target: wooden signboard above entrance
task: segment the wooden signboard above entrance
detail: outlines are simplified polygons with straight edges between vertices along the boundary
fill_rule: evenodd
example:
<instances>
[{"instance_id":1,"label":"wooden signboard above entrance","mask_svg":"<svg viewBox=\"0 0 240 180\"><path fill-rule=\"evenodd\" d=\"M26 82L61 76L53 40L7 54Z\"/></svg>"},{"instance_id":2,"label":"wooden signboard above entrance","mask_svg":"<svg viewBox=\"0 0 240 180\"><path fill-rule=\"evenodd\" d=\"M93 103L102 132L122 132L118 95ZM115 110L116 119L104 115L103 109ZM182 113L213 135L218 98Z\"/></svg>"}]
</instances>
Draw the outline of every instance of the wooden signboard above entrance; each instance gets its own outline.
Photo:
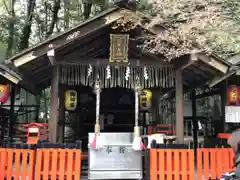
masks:
<instances>
[{"instance_id":1,"label":"wooden signboard above entrance","mask_svg":"<svg viewBox=\"0 0 240 180\"><path fill-rule=\"evenodd\" d=\"M128 51L129 35L127 34L110 34L110 55L109 62L128 62Z\"/></svg>"}]
</instances>

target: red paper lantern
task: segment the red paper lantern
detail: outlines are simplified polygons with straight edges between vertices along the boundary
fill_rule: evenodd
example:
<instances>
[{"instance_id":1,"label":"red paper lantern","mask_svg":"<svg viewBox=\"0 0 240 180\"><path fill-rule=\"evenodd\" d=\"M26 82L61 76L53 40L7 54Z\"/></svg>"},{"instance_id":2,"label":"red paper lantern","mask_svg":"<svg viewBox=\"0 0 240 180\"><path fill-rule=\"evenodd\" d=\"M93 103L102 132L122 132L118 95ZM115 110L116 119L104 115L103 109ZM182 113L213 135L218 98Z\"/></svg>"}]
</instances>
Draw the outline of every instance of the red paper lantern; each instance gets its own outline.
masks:
<instances>
[{"instance_id":1,"label":"red paper lantern","mask_svg":"<svg viewBox=\"0 0 240 180\"><path fill-rule=\"evenodd\" d=\"M2 104L6 103L9 97L9 85L0 85L0 101Z\"/></svg>"},{"instance_id":2,"label":"red paper lantern","mask_svg":"<svg viewBox=\"0 0 240 180\"><path fill-rule=\"evenodd\" d=\"M238 103L238 101L239 97L238 99L239 94L238 96L239 92L238 94L238 88L239 90L238 86L232 86L227 89L228 101L228 105L237 105Z\"/></svg>"}]
</instances>

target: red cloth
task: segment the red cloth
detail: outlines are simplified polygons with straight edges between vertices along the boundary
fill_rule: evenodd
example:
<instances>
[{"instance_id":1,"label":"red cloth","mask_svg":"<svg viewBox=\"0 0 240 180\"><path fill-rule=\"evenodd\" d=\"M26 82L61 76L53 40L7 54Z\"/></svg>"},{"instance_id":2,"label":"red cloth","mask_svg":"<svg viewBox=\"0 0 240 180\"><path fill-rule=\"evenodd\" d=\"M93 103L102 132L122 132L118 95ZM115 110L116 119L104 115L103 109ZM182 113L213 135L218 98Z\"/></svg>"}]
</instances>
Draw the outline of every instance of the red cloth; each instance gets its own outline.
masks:
<instances>
[{"instance_id":1,"label":"red cloth","mask_svg":"<svg viewBox=\"0 0 240 180\"><path fill-rule=\"evenodd\" d=\"M95 133L93 141L91 145L92 148L95 149L97 148L96 144L97 146L97 135Z\"/></svg>"}]
</instances>

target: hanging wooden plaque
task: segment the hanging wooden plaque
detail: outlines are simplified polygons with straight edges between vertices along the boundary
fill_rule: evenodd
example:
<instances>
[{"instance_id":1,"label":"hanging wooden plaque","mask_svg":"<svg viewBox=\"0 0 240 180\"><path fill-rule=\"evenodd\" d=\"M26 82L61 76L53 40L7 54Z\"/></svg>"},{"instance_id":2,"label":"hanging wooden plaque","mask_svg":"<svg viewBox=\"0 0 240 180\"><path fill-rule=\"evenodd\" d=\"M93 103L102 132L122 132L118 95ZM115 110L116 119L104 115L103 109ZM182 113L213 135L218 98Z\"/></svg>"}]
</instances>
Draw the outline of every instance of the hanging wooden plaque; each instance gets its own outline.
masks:
<instances>
[{"instance_id":1,"label":"hanging wooden plaque","mask_svg":"<svg viewBox=\"0 0 240 180\"><path fill-rule=\"evenodd\" d=\"M127 34L110 34L110 55L109 62L128 62L128 53L129 35Z\"/></svg>"}]
</instances>

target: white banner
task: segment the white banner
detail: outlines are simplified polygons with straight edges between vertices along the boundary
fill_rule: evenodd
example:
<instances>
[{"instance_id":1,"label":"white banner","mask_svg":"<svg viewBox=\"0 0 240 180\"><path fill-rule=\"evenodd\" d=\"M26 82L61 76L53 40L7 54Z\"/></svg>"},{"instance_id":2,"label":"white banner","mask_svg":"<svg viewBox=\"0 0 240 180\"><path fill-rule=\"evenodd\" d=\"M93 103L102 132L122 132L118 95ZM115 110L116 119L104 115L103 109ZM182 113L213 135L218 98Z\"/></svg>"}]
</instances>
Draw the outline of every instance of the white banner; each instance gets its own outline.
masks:
<instances>
[{"instance_id":1,"label":"white banner","mask_svg":"<svg viewBox=\"0 0 240 180\"><path fill-rule=\"evenodd\" d=\"M228 123L240 123L240 106L225 106L225 122Z\"/></svg>"}]
</instances>

